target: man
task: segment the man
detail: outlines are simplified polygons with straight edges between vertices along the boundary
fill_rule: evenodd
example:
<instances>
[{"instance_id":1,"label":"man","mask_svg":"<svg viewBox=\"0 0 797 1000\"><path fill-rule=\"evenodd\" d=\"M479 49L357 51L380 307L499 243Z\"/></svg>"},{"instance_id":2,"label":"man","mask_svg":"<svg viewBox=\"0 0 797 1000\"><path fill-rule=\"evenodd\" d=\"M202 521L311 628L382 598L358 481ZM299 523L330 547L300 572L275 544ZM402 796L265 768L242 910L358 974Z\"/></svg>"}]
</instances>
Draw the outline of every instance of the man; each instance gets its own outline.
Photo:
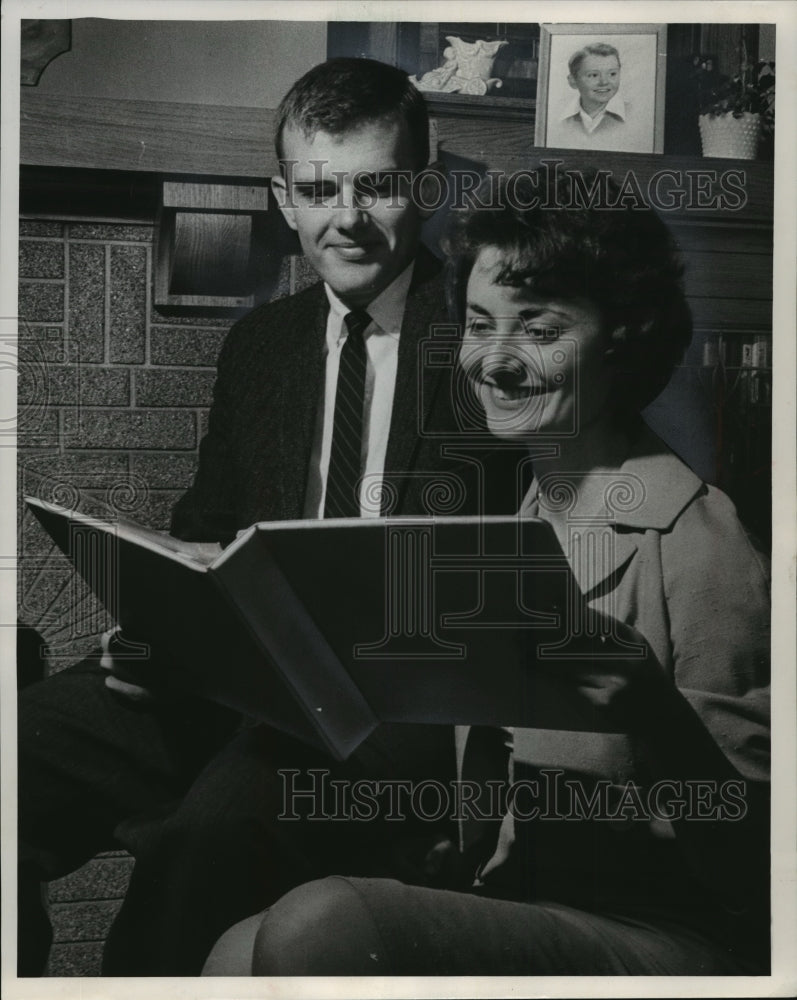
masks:
<instances>
[{"instance_id":1,"label":"man","mask_svg":"<svg viewBox=\"0 0 797 1000\"><path fill-rule=\"evenodd\" d=\"M220 355L214 401L194 483L173 511L172 532L179 537L226 542L256 520L428 512L423 498L442 470L456 483L463 469L443 464L440 442L456 432L446 369L419 370L419 345L435 322L446 322L440 265L418 242L425 211L418 195L428 159L428 123L423 99L399 70L368 60L341 59L314 68L293 87L278 111L277 144L282 173L272 183L281 209L322 281L304 292L257 309L233 327ZM116 636L100 661L94 657L23 692L20 709L20 974L39 974L48 948L46 920L36 902L39 882L73 870L98 851L123 844L137 859L129 892L107 942L103 973L110 975L197 975L214 940L232 923L262 908L293 885L332 870L392 873L413 881L427 878L427 837L406 838L406 850L397 844L395 824L282 823L280 769L326 768L331 761L266 727L248 724L232 712L154 687L122 657L126 644ZM382 726L336 774L350 778L376 775L404 780L453 773L450 732L444 727Z\"/></svg>"},{"instance_id":2,"label":"man","mask_svg":"<svg viewBox=\"0 0 797 1000\"><path fill-rule=\"evenodd\" d=\"M421 222L431 213L420 207L423 170L428 160L428 121L422 97L402 76L368 60L332 60L297 83L278 111L277 148L283 171L271 184L288 225L297 232L306 258L326 284L252 312L232 332L222 352L209 434L201 447L199 472L193 487L174 511L173 532L183 538L228 538L255 520L324 516L337 373L347 335L344 319L350 312L369 309L365 338L368 360L365 391L365 460L359 512L372 516L388 511L388 494L395 512L423 513L418 465L430 473L438 471L440 433L456 430L438 369L417 380L419 340L429 336L431 324L447 322L439 262L419 246ZM258 453L247 444L255 411L260 424ZM418 407L424 408L419 434ZM382 505L372 498L381 492Z\"/></svg>"}]
</instances>

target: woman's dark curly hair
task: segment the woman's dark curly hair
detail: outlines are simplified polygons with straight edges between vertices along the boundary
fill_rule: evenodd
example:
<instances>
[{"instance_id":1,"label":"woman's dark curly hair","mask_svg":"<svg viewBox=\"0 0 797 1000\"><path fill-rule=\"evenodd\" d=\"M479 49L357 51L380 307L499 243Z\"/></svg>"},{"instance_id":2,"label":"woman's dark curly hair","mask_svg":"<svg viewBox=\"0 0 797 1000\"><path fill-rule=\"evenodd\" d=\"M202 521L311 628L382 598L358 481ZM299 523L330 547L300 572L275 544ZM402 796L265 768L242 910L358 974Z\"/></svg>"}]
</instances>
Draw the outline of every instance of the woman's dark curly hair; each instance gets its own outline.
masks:
<instances>
[{"instance_id":1,"label":"woman's dark curly hair","mask_svg":"<svg viewBox=\"0 0 797 1000\"><path fill-rule=\"evenodd\" d=\"M488 177L477 190L468 208L452 212L442 245L448 257L447 288L449 310L460 323L464 322L466 288L475 260L486 246L499 250L503 263L495 281L512 286L525 286L542 296L559 300L586 299L598 306L606 329L614 386L611 398L619 413L637 414L663 391L692 337L691 314L681 286L681 268L673 240L664 222L648 207L607 207L617 203L619 190L609 182L601 199L595 205L585 197L597 175L581 174L577 185L571 173L560 174L553 198L543 174L532 172L514 177Z\"/></svg>"}]
</instances>

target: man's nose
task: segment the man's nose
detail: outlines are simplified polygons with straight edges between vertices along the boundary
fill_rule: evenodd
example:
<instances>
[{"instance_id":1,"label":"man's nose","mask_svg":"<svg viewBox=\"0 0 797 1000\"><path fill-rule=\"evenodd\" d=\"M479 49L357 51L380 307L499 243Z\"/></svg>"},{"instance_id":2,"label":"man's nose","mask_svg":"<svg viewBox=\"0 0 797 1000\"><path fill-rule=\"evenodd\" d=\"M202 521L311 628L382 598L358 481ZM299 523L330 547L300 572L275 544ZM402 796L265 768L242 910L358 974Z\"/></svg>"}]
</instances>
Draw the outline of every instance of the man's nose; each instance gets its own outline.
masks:
<instances>
[{"instance_id":1,"label":"man's nose","mask_svg":"<svg viewBox=\"0 0 797 1000\"><path fill-rule=\"evenodd\" d=\"M367 201L362 194L351 190L342 192L339 206L336 213L336 224L338 228L347 230L360 228L368 223L368 213L366 207Z\"/></svg>"}]
</instances>

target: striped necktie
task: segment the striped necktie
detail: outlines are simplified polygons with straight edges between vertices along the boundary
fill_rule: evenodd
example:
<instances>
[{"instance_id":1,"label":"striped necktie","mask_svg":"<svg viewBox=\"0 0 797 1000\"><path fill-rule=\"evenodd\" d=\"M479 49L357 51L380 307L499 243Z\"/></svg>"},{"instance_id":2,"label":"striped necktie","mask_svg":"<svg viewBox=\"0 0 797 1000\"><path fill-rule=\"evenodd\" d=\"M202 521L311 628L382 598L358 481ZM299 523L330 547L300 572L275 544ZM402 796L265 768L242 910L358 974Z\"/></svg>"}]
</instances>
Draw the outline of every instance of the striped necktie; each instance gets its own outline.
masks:
<instances>
[{"instance_id":1,"label":"striped necktie","mask_svg":"<svg viewBox=\"0 0 797 1000\"><path fill-rule=\"evenodd\" d=\"M341 352L335 399L333 431L325 498L324 517L358 517L360 513L358 485L361 477L361 464L366 365L366 351L364 333L371 321L370 316L360 309L347 314L344 320L349 332Z\"/></svg>"}]
</instances>

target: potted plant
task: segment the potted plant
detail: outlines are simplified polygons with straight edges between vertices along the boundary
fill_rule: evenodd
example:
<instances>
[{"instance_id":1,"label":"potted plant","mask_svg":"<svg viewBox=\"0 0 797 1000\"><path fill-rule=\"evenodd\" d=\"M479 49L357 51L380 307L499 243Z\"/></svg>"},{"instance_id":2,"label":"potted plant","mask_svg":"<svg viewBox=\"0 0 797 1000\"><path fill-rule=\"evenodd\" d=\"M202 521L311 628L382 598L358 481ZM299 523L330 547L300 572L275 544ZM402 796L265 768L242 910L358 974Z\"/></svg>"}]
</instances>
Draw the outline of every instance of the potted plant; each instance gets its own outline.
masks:
<instances>
[{"instance_id":1,"label":"potted plant","mask_svg":"<svg viewBox=\"0 0 797 1000\"><path fill-rule=\"evenodd\" d=\"M700 109L699 123L703 152L707 156L752 159L756 157L760 140L771 143L774 134L775 62L760 61L752 64L748 59L745 33L741 32L739 72L731 78L715 73L713 60L709 56L702 60L698 76Z\"/></svg>"}]
</instances>

